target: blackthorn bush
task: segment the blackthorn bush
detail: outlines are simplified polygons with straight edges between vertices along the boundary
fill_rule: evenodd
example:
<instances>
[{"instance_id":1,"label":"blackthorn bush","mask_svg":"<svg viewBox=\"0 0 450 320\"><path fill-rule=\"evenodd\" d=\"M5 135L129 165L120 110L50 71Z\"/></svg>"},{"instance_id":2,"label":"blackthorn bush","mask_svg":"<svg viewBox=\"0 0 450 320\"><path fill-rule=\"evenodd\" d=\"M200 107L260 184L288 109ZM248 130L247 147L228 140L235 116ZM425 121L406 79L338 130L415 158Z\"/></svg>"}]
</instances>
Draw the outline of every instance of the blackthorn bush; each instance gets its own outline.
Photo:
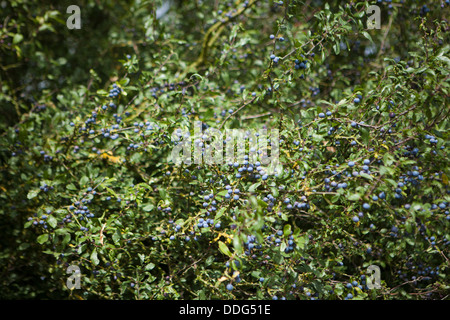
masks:
<instances>
[{"instance_id":1,"label":"blackthorn bush","mask_svg":"<svg viewBox=\"0 0 450 320\"><path fill-rule=\"evenodd\" d=\"M449 111L449 1L256 1L175 1L167 12L158 11L162 1L79 1L83 19L81 30L69 30L65 25L66 3L11 1L2 3L0 34L1 68L0 181L1 298L139 299L441 299L448 297L449 213L448 121ZM182 142L194 136L194 123L201 122L202 135L190 145L206 153L212 143L205 134L208 130L278 130L279 162L272 173L261 159L249 158L250 151L261 156L262 152L244 144L245 160L220 163L174 163L170 153ZM367 9L372 3L380 6L381 29L367 28ZM68 288L66 269L73 264L79 267L81 288ZM380 267L380 287L370 288L367 268L372 265Z\"/></svg>"}]
</instances>

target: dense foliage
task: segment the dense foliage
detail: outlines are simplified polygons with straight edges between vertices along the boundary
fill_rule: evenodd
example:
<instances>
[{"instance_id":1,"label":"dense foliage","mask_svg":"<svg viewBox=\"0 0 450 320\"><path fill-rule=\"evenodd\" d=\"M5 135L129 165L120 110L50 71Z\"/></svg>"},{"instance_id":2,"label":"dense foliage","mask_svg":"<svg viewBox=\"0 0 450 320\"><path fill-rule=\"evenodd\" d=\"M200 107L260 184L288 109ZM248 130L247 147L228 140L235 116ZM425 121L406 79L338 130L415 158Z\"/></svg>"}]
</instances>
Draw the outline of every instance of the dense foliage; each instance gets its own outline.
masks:
<instances>
[{"instance_id":1,"label":"dense foliage","mask_svg":"<svg viewBox=\"0 0 450 320\"><path fill-rule=\"evenodd\" d=\"M81 11L81 30L66 28L68 2L14 0L1 2L0 38L1 65L0 122L0 264L1 298L147 299L448 299L449 211L449 49L449 1L261 1L173 1L167 14L161 1L77 1ZM193 131L195 121L201 121L204 129L279 129L279 165L277 174L266 174L262 164L247 161L240 163L175 165L169 158L177 143L171 135L179 129ZM372 264L381 268L381 288L368 289L366 269ZM369 29L367 8L374 3L381 8L381 29ZM81 288L67 289L69 265L80 266Z\"/></svg>"}]
</instances>

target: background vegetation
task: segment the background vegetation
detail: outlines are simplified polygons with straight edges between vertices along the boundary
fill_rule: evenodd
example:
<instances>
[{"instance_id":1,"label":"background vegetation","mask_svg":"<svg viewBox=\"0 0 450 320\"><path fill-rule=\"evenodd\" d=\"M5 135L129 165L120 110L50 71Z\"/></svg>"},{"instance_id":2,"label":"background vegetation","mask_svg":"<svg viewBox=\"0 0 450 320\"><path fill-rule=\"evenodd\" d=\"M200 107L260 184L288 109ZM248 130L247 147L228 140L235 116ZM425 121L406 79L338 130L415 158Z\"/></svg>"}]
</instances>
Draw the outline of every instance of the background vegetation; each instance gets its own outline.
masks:
<instances>
[{"instance_id":1,"label":"background vegetation","mask_svg":"<svg viewBox=\"0 0 450 320\"><path fill-rule=\"evenodd\" d=\"M37 1L13 0L1 2L0 25L0 273L1 299L444 299L448 299L449 209L448 161L449 107L449 1L190 1L173 1L167 14L160 16L161 1L76 1L81 10L81 30L68 30L66 9L73 1ZM280 129L280 171L266 177L257 164L176 166L167 159L175 145L170 136L178 128L192 129L199 119L205 128ZM373 3L381 8L381 29L368 29L366 9ZM368 289L366 269L370 264L381 267L381 289ZM67 289L68 265L78 265L81 270L81 289Z\"/></svg>"}]
</instances>

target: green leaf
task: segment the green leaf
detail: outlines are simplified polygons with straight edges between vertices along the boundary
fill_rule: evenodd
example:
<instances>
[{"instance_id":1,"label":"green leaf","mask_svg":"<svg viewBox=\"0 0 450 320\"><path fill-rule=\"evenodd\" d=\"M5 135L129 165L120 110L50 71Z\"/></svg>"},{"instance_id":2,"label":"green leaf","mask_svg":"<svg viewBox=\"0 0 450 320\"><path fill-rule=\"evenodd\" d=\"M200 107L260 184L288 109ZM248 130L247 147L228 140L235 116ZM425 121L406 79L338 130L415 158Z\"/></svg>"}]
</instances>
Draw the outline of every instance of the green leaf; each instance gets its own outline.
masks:
<instances>
[{"instance_id":1,"label":"green leaf","mask_svg":"<svg viewBox=\"0 0 450 320\"><path fill-rule=\"evenodd\" d=\"M373 177L370 175L366 173L360 173L360 176L365 178L371 181L373 180Z\"/></svg>"},{"instance_id":2,"label":"green leaf","mask_svg":"<svg viewBox=\"0 0 450 320\"><path fill-rule=\"evenodd\" d=\"M370 140L370 133L368 129L366 128L361 128L360 131L361 136L362 140L365 145L368 145Z\"/></svg>"},{"instance_id":3,"label":"green leaf","mask_svg":"<svg viewBox=\"0 0 450 320\"><path fill-rule=\"evenodd\" d=\"M148 212L153 210L154 209L154 205L150 203L146 205L143 207L144 212L145 211Z\"/></svg>"},{"instance_id":4,"label":"green leaf","mask_svg":"<svg viewBox=\"0 0 450 320\"><path fill-rule=\"evenodd\" d=\"M446 63L450 66L450 59L448 57L444 56L440 56L435 59L442 61Z\"/></svg>"},{"instance_id":5,"label":"green leaf","mask_svg":"<svg viewBox=\"0 0 450 320\"><path fill-rule=\"evenodd\" d=\"M24 243L20 244L18 248L16 249L20 251L21 251L25 250L30 247L30 244L28 243Z\"/></svg>"},{"instance_id":6,"label":"green leaf","mask_svg":"<svg viewBox=\"0 0 450 320\"><path fill-rule=\"evenodd\" d=\"M150 270L154 269L155 265L154 263L150 263L146 265L145 268L146 271L150 271Z\"/></svg>"},{"instance_id":7,"label":"green leaf","mask_svg":"<svg viewBox=\"0 0 450 320\"><path fill-rule=\"evenodd\" d=\"M116 231L113 233L112 238L115 243L118 243L119 242L121 238L121 234L119 230L117 228Z\"/></svg>"},{"instance_id":8,"label":"green leaf","mask_svg":"<svg viewBox=\"0 0 450 320\"><path fill-rule=\"evenodd\" d=\"M339 55L340 51L340 44L338 41L333 45L333 49L336 55Z\"/></svg>"},{"instance_id":9,"label":"green leaf","mask_svg":"<svg viewBox=\"0 0 450 320\"><path fill-rule=\"evenodd\" d=\"M33 189L32 191L31 189L27 195L28 200L29 199L33 199L34 198L39 194L40 190L41 189Z\"/></svg>"},{"instance_id":10,"label":"green leaf","mask_svg":"<svg viewBox=\"0 0 450 320\"><path fill-rule=\"evenodd\" d=\"M394 160L393 156L389 153L385 153L383 156L383 161L386 166L390 166L394 161Z\"/></svg>"},{"instance_id":11,"label":"green leaf","mask_svg":"<svg viewBox=\"0 0 450 320\"><path fill-rule=\"evenodd\" d=\"M214 261L215 257L212 255L208 257L205 261L205 266L207 266L207 267L211 265Z\"/></svg>"},{"instance_id":12,"label":"green leaf","mask_svg":"<svg viewBox=\"0 0 450 320\"><path fill-rule=\"evenodd\" d=\"M230 42L236 37L238 29L242 28L240 23L239 24L235 24L232 28L232 29L230 33L229 40Z\"/></svg>"},{"instance_id":13,"label":"green leaf","mask_svg":"<svg viewBox=\"0 0 450 320\"><path fill-rule=\"evenodd\" d=\"M96 91L97 95L104 96L108 96L109 92L105 90L101 89Z\"/></svg>"},{"instance_id":14,"label":"green leaf","mask_svg":"<svg viewBox=\"0 0 450 320\"><path fill-rule=\"evenodd\" d=\"M69 184L65 187L69 190L75 191L78 189L73 185L75 184L71 183Z\"/></svg>"},{"instance_id":15,"label":"green leaf","mask_svg":"<svg viewBox=\"0 0 450 320\"><path fill-rule=\"evenodd\" d=\"M13 44L15 44L19 43L23 40L23 36L22 35L17 33L17 34L14 35L13 40Z\"/></svg>"},{"instance_id":16,"label":"green leaf","mask_svg":"<svg viewBox=\"0 0 450 320\"><path fill-rule=\"evenodd\" d=\"M233 238L233 244L234 248L237 253L241 254L243 250L241 242L239 238L238 234L235 234Z\"/></svg>"},{"instance_id":17,"label":"green leaf","mask_svg":"<svg viewBox=\"0 0 450 320\"><path fill-rule=\"evenodd\" d=\"M165 189L163 188L159 188L158 191L161 198L162 199L166 199L167 193Z\"/></svg>"},{"instance_id":18,"label":"green leaf","mask_svg":"<svg viewBox=\"0 0 450 320\"><path fill-rule=\"evenodd\" d=\"M99 264L99 260L97 254L97 250L95 247L91 254L90 258L92 262L94 265L98 265Z\"/></svg>"},{"instance_id":19,"label":"green leaf","mask_svg":"<svg viewBox=\"0 0 450 320\"><path fill-rule=\"evenodd\" d=\"M87 176L83 176L80 180L80 186L82 187L86 186L87 182L88 184L89 178Z\"/></svg>"},{"instance_id":20,"label":"green leaf","mask_svg":"<svg viewBox=\"0 0 450 320\"><path fill-rule=\"evenodd\" d=\"M272 194L274 197L278 197L279 193L279 192L278 188L274 187L269 188L271 189Z\"/></svg>"},{"instance_id":21,"label":"green leaf","mask_svg":"<svg viewBox=\"0 0 450 320\"><path fill-rule=\"evenodd\" d=\"M61 241L62 246L64 246L68 244L71 238L71 235L68 233L67 232L64 236L64 238L62 242Z\"/></svg>"},{"instance_id":22,"label":"green leaf","mask_svg":"<svg viewBox=\"0 0 450 320\"><path fill-rule=\"evenodd\" d=\"M302 250L304 249L306 245L309 241L308 237L305 234L304 236L298 237L296 240L296 244L298 248Z\"/></svg>"},{"instance_id":23,"label":"green leaf","mask_svg":"<svg viewBox=\"0 0 450 320\"><path fill-rule=\"evenodd\" d=\"M55 217L51 215L49 215L47 219L47 224L53 228L55 228L57 224L57 221Z\"/></svg>"},{"instance_id":24,"label":"green leaf","mask_svg":"<svg viewBox=\"0 0 450 320\"><path fill-rule=\"evenodd\" d=\"M371 35L367 32L367 31L363 31L362 33L364 37L368 39L372 44L373 42Z\"/></svg>"},{"instance_id":25,"label":"green leaf","mask_svg":"<svg viewBox=\"0 0 450 320\"><path fill-rule=\"evenodd\" d=\"M223 190L219 192L216 194L219 196L224 196L229 192L227 190Z\"/></svg>"},{"instance_id":26,"label":"green leaf","mask_svg":"<svg viewBox=\"0 0 450 320\"><path fill-rule=\"evenodd\" d=\"M220 208L216 215L214 219L215 222L219 222L218 221L223 215L226 210L226 207L221 207L223 208Z\"/></svg>"},{"instance_id":27,"label":"green leaf","mask_svg":"<svg viewBox=\"0 0 450 320\"><path fill-rule=\"evenodd\" d=\"M39 244L43 244L48 241L49 235L50 234L45 233L47 234L43 234L37 237L37 241Z\"/></svg>"},{"instance_id":28,"label":"green leaf","mask_svg":"<svg viewBox=\"0 0 450 320\"><path fill-rule=\"evenodd\" d=\"M361 10L361 11L354 14L355 17L360 18L361 18L366 14L364 10Z\"/></svg>"},{"instance_id":29,"label":"green leaf","mask_svg":"<svg viewBox=\"0 0 450 320\"><path fill-rule=\"evenodd\" d=\"M60 235L64 234L68 234L70 232L65 228L59 228L54 231L55 233L56 234Z\"/></svg>"},{"instance_id":30,"label":"green leaf","mask_svg":"<svg viewBox=\"0 0 450 320\"><path fill-rule=\"evenodd\" d=\"M392 179L388 179L387 178L383 179L387 182L389 182L393 187L397 187L397 182Z\"/></svg>"},{"instance_id":31,"label":"green leaf","mask_svg":"<svg viewBox=\"0 0 450 320\"><path fill-rule=\"evenodd\" d=\"M218 241L219 246L219 250L224 254L230 257L232 256L231 252L230 251L226 245L226 244L221 241Z\"/></svg>"},{"instance_id":32,"label":"green leaf","mask_svg":"<svg viewBox=\"0 0 450 320\"><path fill-rule=\"evenodd\" d=\"M248 192L254 192L261 184L261 182L257 182L259 183L256 183L252 185L248 188Z\"/></svg>"},{"instance_id":33,"label":"green leaf","mask_svg":"<svg viewBox=\"0 0 450 320\"><path fill-rule=\"evenodd\" d=\"M291 225L287 224L286 224L283 229L283 233L285 237L286 235L286 237L290 235L291 233Z\"/></svg>"},{"instance_id":34,"label":"green leaf","mask_svg":"<svg viewBox=\"0 0 450 320\"><path fill-rule=\"evenodd\" d=\"M344 286L340 283L338 283L334 288L334 290L337 295L338 296L342 296L342 295L344 292Z\"/></svg>"},{"instance_id":35,"label":"green leaf","mask_svg":"<svg viewBox=\"0 0 450 320\"><path fill-rule=\"evenodd\" d=\"M352 194L347 197L348 200L353 201L357 201L361 199L361 196L359 194L355 193L356 194Z\"/></svg>"},{"instance_id":36,"label":"green leaf","mask_svg":"<svg viewBox=\"0 0 450 320\"><path fill-rule=\"evenodd\" d=\"M382 176L387 174L389 175L393 175L395 173L394 169L393 169L389 167L384 166L380 166L380 175L382 175Z\"/></svg>"}]
</instances>

